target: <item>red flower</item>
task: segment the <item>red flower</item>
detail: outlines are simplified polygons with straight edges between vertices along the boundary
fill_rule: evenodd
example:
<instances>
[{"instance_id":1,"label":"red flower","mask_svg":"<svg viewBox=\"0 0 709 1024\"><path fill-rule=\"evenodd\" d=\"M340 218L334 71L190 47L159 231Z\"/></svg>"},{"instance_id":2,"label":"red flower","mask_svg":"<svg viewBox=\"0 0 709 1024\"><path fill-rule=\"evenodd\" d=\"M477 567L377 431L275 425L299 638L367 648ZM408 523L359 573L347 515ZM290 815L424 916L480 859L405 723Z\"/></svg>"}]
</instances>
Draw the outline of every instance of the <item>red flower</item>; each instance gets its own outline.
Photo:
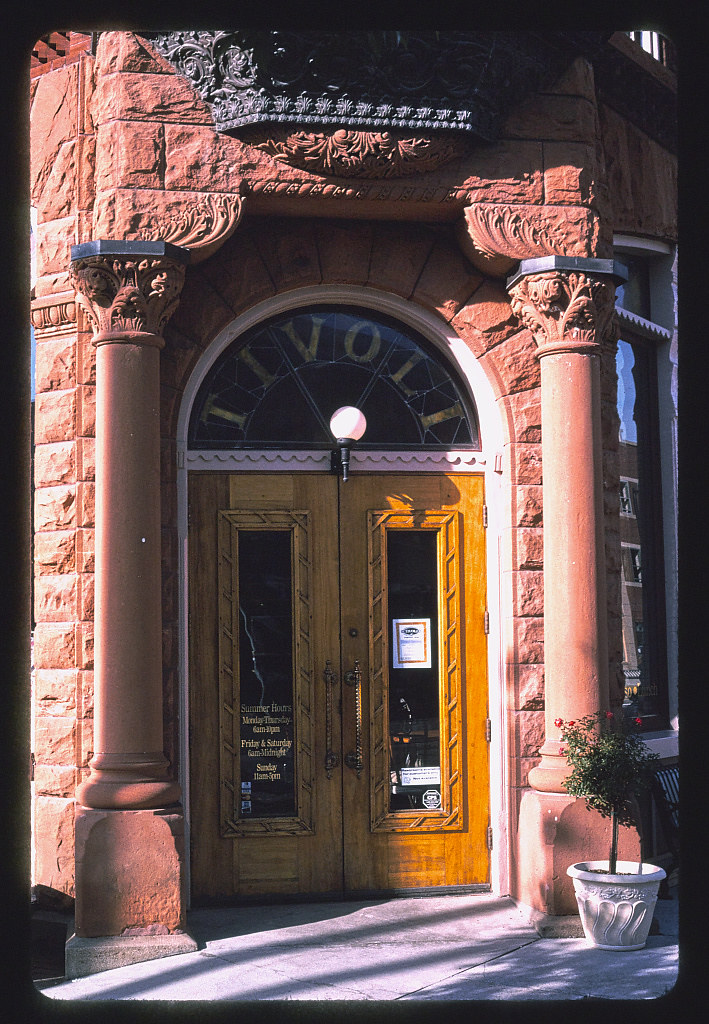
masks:
<instances>
[{"instance_id":1,"label":"red flower","mask_svg":"<svg viewBox=\"0 0 709 1024\"><path fill-rule=\"evenodd\" d=\"M569 727L573 727L575 725L575 721L572 720L568 722Z\"/></svg>"},{"instance_id":2,"label":"red flower","mask_svg":"<svg viewBox=\"0 0 709 1024\"><path fill-rule=\"evenodd\" d=\"M560 748L559 750L559 754L561 755L565 755L566 753L566 748Z\"/></svg>"},{"instance_id":3,"label":"red flower","mask_svg":"<svg viewBox=\"0 0 709 1024\"><path fill-rule=\"evenodd\" d=\"M612 719L614 716L613 712L609 711L606 711L605 713L606 719Z\"/></svg>"},{"instance_id":4,"label":"red flower","mask_svg":"<svg viewBox=\"0 0 709 1024\"><path fill-rule=\"evenodd\" d=\"M635 718L635 724L639 726L641 726L643 721L643 719L639 717Z\"/></svg>"},{"instance_id":5,"label":"red flower","mask_svg":"<svg viewBox=\"0 0 709 1024\"><path fill-rule=\"evenodd\" d=\"M563 726L563 721L560 717L555 719L554 724L555 726L559 728Z\"/></svg>"}]
</instances>

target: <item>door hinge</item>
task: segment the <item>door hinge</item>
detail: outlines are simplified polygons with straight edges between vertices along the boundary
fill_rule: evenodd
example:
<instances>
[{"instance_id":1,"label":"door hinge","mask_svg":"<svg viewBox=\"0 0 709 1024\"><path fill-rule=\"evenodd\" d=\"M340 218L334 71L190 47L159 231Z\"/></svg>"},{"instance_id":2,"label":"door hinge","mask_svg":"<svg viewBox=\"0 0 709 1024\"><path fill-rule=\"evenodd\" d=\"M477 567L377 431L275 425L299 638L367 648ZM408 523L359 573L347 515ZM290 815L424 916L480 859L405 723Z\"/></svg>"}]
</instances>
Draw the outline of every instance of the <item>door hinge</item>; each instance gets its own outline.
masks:
<instances>
[{"instance_id":1,"label":"door hinge","mask_svg":"<svg viewBox=\"0 0 709 1024\"><path fill-rule=\"evenodd\" d=\"M493 850L493 831L492 826L488 826L487 831L487 846L488 850Z\"/></svg>"},{"instance_id":2,"label":"door hinge","mask_svg":"<svg viewBox=\"0 0 709 1024\"><path fill-rule=\"evenodd\" d=\"M483 504L482 509L483 527L486 528L488 527L488 508L486 504Z\"/></svg>"},{"instance_id":3,"label":"door hinge","mask_svg":"<svg viewBox=\"0 0 709 1024\"><path fill-rule=\"evenodd\" d=\"M484 633L489 635L490 628L490 624L489 611L485 609L484 616Z\"/></svg>"},{"instance_id":4,"label":"door hinge","mask_svg":"<svg viewBox=\"0 0 709 1024\"><path fill-rule=\"evenodd\" d=\"M485 738L487 742L491 742L491 721L488 717L485 722Z\"/></svg>"}]
</instances>

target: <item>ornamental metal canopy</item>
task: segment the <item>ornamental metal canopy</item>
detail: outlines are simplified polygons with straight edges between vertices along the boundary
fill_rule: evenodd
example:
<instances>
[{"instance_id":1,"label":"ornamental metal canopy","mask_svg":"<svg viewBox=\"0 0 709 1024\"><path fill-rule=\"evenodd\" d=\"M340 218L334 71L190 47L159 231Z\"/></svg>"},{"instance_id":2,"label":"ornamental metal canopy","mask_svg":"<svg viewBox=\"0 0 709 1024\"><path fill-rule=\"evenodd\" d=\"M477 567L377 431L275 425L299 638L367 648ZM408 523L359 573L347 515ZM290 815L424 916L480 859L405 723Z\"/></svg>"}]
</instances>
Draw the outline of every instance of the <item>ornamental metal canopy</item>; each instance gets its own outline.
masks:
<instances>
[{"instance_id":1,"label":"ornamental metal canopy","mask_svg":"<svg viewBox=\"0 0 709 1024\"><path fill-rule=\"evenodd\" d=\"M494 140L513 105L556 78L580 54L592 60L611 33L591 32L412 32L174 31L145 34L157 51L187 77L214 113L216 129L225 132L263 123L397 129L450 130L469 133L485 141Z\"/></svg>"},{"instance_id":2,"label":"ornamental metal canopy","mask_svg":"<svg viewBox=\"0 0 709 1024\"><path fill-rule=\"evenodd\" d=\"M230 344L208 372L195 399L190 419L189 442L191 449L283 448L287 449L332 448L333 438L328 424L332 414L341 406L354 406L366 416L367 432L357 446L361 449L480 449L477 415L459 382L434 354L426 340L413 330L382 314L341 306L320 305L284 312L260 324Z\"/></svg>"}]
</instances>

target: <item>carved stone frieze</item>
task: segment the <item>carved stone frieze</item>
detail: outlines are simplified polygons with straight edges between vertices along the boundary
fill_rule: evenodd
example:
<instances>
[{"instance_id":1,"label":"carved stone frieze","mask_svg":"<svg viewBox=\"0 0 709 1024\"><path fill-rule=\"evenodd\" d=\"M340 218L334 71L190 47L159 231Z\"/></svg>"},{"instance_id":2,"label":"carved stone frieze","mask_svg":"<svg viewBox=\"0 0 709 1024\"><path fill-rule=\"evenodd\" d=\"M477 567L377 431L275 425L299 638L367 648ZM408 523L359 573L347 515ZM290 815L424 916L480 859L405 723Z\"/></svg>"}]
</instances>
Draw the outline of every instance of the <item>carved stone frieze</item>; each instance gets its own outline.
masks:
<instances>
[{"instance_id":1,"label":"carved stone frieze","mask_svg":"<svg viewBox=\"0 0 709 1024\"><path fill-rule=\"evenodd\" d=\"M467 139L452 135L405 137L398 133L339 129L329 132L282 132L262 141L253 141L253 145L279 161L319 175L365 179L399 178L435 170L451 160L462 155L470 146Z\"/></svg>"},{"instance_id":2,"label":"carved stone frieze","mask_svg":"<svg viewBox=\"0 0 709 1024\"><path fill-rule=\"evenodd\" d=\"M177 307L185 273L184 262L167 256L140 256L105 253L77 259L72 262L71 275L79 303L91 322L95 337L113 334L151 334L160 336L165 325Z\"/></svg>"},{"instance_id":3,"label":"carved stone frieze","mask_svg":"<svg viewBox=\"0 0 709 1024\"><path fill-rule=\"evenodd\" d=\"M33 299L31 307L31 321L37 340L45 337L73 333L77 327L76 297L74 292L64 292Z\"/></svg>"},{"instance_id":4,"label":"carved stone frieze","mask_svg":"<svg viewBox=\"0 0 709 1024\"><path fill-rule=\"evenodd\" d=\"M596 348L614 332L614 285L609 277L594 276L581 272L556 270L548 272L524 276L510 288L512 309L522 324L529 329L542 352Z\"/></svg>"},{"instance_id":5,"label":"carved stone frieze","mask_svg":"<svg viewBox=\"0 0 709 1024\"><path fill-rule=\"evenodd\" d=\"M210 255L234 233L241 219L243 208L243 201L240 196L230 193L205 195L200 202L177 217L170 219L161 233L162 240L188 249L191 253L191 263L198 263Z\"/></svg>"}]
</instances>

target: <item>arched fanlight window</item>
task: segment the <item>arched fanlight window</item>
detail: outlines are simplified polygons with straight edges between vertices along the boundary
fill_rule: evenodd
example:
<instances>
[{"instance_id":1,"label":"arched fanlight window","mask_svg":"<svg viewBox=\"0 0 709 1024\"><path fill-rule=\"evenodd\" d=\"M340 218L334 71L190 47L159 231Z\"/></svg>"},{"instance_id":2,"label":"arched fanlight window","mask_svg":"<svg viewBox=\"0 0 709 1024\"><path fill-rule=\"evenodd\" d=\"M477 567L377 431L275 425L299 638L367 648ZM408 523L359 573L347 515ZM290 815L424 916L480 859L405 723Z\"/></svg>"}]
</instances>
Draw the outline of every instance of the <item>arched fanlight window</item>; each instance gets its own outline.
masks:
<instances>
[{"instance_id":1,"label":"arched fanlight window","mask_svg":"<svg viewBox=\"0 0 709 1024\"><path fill-rule=\"evenodd\" d=\"M358 448L481 448L477 416L461 385L434 355L430 344L414 330L376 312L322 305L286 312L261 323L234 341L217 360L200 387L192 412L188 440L192 449L265 448L319 448L332 446L329 418L339 406L355 406L367 416L367 433Z\"/></svg>"}]
</instances>

